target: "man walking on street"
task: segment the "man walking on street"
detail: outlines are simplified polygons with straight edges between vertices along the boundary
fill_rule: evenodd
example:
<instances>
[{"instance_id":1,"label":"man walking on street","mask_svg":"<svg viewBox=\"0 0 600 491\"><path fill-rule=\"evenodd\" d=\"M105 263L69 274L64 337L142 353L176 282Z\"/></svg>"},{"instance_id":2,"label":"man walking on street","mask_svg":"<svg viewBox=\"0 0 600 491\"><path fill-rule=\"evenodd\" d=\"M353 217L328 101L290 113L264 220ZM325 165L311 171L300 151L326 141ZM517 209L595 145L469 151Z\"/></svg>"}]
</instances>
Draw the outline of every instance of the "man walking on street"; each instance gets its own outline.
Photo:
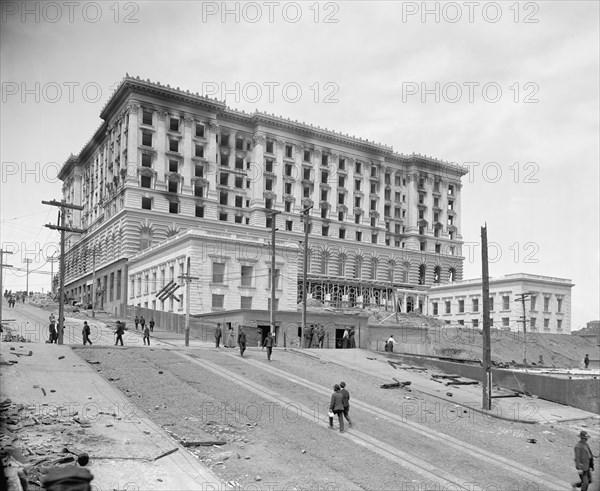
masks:
<instances>
[{"instance_id":1,"label":"man walking on street","mask_svg":"<svg viewBox=\"0 0 600 491\"><path fill-rule=\"evenodd\" d=\"M574 449L575 453L575 460L576 468L579 474L580 482L572 485L574 487L579 488L583 491L587 491L592 477L591 473L594 469L593 455L587 441L589 437L588 433L582 430L579 435L580 440L576 445Z\"/></svg>"},{"instance_id":2,"label":"man walking on street","mask_svg":"<svg viewBox=\"0 0 600 491\"><path fill-rule=\"evenodd\" d=\"M222 335L221 325L222 324L218 323L217 324L214 335L215 335L215 344L216 348L219 348L220 346L220 342Z\"/></svg>"},{"instance_id":3,"label":"man walking on street","mask_svg":"<svg viewBox=\"0 0 600 491\"><path fill-rule=\"evenodd\" d=\"M342 394L343 400L343 405L344 407L343 414L345 418L348 422L350 427L354 426L353 425L351 420L349 417L349 409L350 407L349 402L350 396L348 390L346 390L346 386L345 382L341 381L339 385L340 385L340 393Z\"/></svg>"},{"instance_id":4,"label":"man walking on street","mask_svg":"<svg viewBox=\"0 0 600 491\"><path fill-rule=\"evenodd\" d=\"M239 327L238 340L237 339L240 350L240 353L243 358L244 351L246 350L246 341L247 341L245 332L243 331L243 327L241 326Z\"/></svg>"},{"instance_id":5,"label":"man walking on street","mask_svg":"<svg viewBox=\"0 0 600 491\"><path fill-rule=\"evenodd\" d=\"M146 322L143 316L141 316L139 321L140 323L141 330L143 333L145 326Z\"/></svg>"},{"instance_id":6,"label":"man walking on street","mask_svg":"<svg viewBox=\"0 0 600 491\"><path fill-rule=\"evenodd\" d=\"M267 356L269 363L271 360L271 358L274 341L273 337L271 332L270 331L264 341L263 348L263 350L266 346L267 350Z\"/></svg>"},{"instance_id":7,"label":"man walking on street","mask_svg":"<svg viewBox=\"0 0 600 491\"><path fill-rule=\"evenodd\" d=\"M340 391L340 386L336 384L334 387L334 392L331 399L330 406L330 412L338 416L340 431L342 434L344 431L344 421L343 416L344 412L343 397ZM333 417L330 416L329 421L329 425L330 429L333 429Z\"/></svg>"},{"instance_id":8,"label":"man walking on street","mask_svg":"<svg viewBox=\"0 0 600 491\"><path fill-rule=\"evenodd\" d=\"M143 341L145 346L146 344L147 341L147 345L150 346L150 328L151 327L147 326L144 328L143 335Z\"/></svg>"},{"instance_id":9,"label":"man walking on street","mask_svg":"<svg viewBox=\"0 0 600 491\"><path fill-rule=\"evenodd\" d=\"M137 331L138 329L139 319L137 315L134 320L135 328Z\"/></svg>"},{"instance_id":10,"label":"man walking on street","mask_svg":"<svg viewBox=\"0 0 600 491\"><path fill-rule=\"evenodd\" d=\"M116 345L120 342L121 346L123 346L123 339L122 337L124 333L124 327L122 322L121 321L117 321L117 327L115 332L116 336L116 340L115 345Z\"/></svg>"},{"instance_id":11,"label":"man walking on street","mask_svg":"<svg viewBox=\"0 0 600 491\"><path fill-rule=\"evenodd\" d=\"M91 332L90 327L87 322L88 321L84 321L83 329L82 330L83 343L84 347L88 342L91 346L93 344L89 338Z\"/></svg>"},{"instance_id":12,"label":"man walking on street","mask_svg":"<svg viewBox=\"0 0 600 491\"><path fill-rule=\"evenodd\" d=\"M149 321L149 324L150 332L153 332L153 329L155 325L155 322L153 318Z\"/></svg>"}]
</instances>

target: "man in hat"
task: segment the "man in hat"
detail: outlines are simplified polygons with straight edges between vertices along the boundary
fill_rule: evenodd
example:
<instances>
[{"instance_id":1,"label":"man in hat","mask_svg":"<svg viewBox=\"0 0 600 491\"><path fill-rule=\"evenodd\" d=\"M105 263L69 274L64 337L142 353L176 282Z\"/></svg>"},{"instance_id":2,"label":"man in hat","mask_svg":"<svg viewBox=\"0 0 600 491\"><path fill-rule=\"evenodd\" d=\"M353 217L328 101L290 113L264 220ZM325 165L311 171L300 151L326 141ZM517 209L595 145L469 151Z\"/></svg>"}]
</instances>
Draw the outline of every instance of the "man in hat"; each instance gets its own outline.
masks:
<instances>
[{"instance_id":1,"label":"man in hat","mask_svg":"<svg viewBox=\"0 0 600 491\"><path fill-rule=\"evenodd\" d=\"M579 474L580 482L572 485L575 487L580 488L583 491L587 491L592 478L591 473L594 469L593 455L587 441L589 437L588 433L583 430L579 434L580 440L576 445L574 449L575 453L575 464Z\"/></svg>"},{"instance_id":2,"label":"man in hat","mask_svg":"<svg viewBox=\"0 0 600 491\"><path fill-rule=\"evenodd\" d=\"M222 335L221 323L217 323L217 324L214 335L215 337L215 344L216 348L219 348L220 346L220 342Z\"/></svg>"},{"instance_id":3,"label":"man in hat","mask_svg":"<svg viewBox=\"0 0 600 491\"><path fill-rule=\"evenodd\" d=\"M83 329L82 330L83 343L84 347L88 342L91 346L93 344L92 343L89 337L91 333L91 331L90 327L87 322L88 321L84 321Z\"/></svg>"},{"instance_id":4,"label":"man in hat","mask_svg":"<svg viewBox=\"0 0 600 491\"><path fill-rule=\"evenodd\" d=\"M242 326L239 327L238 337L237 341L240 349L240 353L243 358L244 351L246 350L246 346L247 338Z\"/></svg>"}]
</instances>

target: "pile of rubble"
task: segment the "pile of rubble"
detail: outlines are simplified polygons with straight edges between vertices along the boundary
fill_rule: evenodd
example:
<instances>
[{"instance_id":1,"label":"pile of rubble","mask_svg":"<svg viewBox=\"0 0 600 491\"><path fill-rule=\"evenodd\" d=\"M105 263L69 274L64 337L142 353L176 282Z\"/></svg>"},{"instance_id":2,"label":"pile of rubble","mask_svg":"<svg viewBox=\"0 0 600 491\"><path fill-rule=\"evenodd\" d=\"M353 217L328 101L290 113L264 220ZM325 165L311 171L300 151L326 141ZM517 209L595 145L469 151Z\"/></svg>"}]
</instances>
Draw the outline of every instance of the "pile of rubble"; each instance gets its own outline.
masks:
<instances>
[{"instance_id":1,"label":"pile of rubble","mask_svg":"<svg viewBox=\"0 0 600 491\"><path fill-rule=\"evenodd\" d=\"M47 404L38 405L13 403L9 398L0 402L0 454L6 474L9 490L30 490L43 489L44 479L53 474L71 474L80 472L80 466L88 465L89 459L88 454L72 446L70 437L84 431L82 425L75 420L76 413L70 414L66 407L51 407ZM52 431L45 431L52 426Z\"/></svg>"}]
</instances>

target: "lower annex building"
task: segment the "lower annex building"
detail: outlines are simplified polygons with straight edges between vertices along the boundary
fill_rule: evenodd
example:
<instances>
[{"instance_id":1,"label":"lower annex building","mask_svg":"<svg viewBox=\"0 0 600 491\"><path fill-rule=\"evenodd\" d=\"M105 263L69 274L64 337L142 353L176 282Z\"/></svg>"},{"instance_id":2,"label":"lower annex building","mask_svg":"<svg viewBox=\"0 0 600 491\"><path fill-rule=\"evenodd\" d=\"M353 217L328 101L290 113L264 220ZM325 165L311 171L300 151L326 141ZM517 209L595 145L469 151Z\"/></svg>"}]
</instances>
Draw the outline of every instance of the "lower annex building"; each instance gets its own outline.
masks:
<instances>
[{"instance_id":1,"label":"lower annex building","mask_svg":"<svg viewBox=\"0 0 600 491\"><path fill-rule=\"evenodd\" d=\"M155 281L150 272L131 279L128 262L149 248L191 230L269 240L272 216L277 211L277 248L304 241L303 210L307 210L309 234L307 295L335 307L389 307L395 293L403 310L428 309L426 289L433 284L462 280L463 269L461 225L461 177L468 172L464 167L428 157L395 153L392 147L261 112L247 113L229 108L222 102L170 86L125 76L100 113L102 123L78 154L69 156L59 173L66 202L83 206L83 211L70 211L70 225L85 230L84 234L68 233L65 267L67 297L89 304L95 289L97 307L122 316L128 306L153 302L139 299L132 287L145 291L144 281ZM302 246L295 253L297 264L282 273L282 289L296 294L296 302L302 298ZM223 308L215 304L192 302L192 314ZM238 291L236 298L222 300L239 306L245 296ZM231 289L240 287L241 271L233 276ZM155 279L159 287L170 278L168 273ZM287 299L287 308L295 308L293 299ZM266 304L268 293L257 301ZM171 309L169 304L156 307Z\"/></svg>"}]
</instances>

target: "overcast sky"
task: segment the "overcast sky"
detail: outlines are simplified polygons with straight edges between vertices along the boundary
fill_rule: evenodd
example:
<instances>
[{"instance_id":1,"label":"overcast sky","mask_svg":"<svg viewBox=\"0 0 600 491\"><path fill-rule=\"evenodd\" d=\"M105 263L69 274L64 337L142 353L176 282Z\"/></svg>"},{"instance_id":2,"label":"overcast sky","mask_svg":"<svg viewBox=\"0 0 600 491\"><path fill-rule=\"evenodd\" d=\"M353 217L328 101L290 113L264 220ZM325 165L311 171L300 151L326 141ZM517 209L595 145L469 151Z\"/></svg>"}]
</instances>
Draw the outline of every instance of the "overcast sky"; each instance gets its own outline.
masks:
<instances>
[{"instance_id":1,"label":"overcast sky","mask_svg":"<svg viewBox=\"0 0 600 491\"><path fill-rule=\"evenodd\" d=\"M57 2L3 2L0 30L2 97L1 126L1 160L2 164L0 241L2 248L17 251L4 261L17 269L4 271L4 286L16 290L25 288L25 257L32 258L29 290L48 290L50 282L48 257L55 252L59 234L44 227L45 223L56 223L58 209L40 204L42 200L61 199L61 183L56 179L57 171L71 153L77 154L100 124L100 111L125 73L218 98L236 109L266 111L386 144L403 153L414 152L469 166L470 172L463 178L462 221L466 278L480 277L480 227L487 222L492 276L522 272L572 279L572 329L599 317L599 3L595 1L511 2L343 2L104 2Z\"/></svg>"}]
</instances>

